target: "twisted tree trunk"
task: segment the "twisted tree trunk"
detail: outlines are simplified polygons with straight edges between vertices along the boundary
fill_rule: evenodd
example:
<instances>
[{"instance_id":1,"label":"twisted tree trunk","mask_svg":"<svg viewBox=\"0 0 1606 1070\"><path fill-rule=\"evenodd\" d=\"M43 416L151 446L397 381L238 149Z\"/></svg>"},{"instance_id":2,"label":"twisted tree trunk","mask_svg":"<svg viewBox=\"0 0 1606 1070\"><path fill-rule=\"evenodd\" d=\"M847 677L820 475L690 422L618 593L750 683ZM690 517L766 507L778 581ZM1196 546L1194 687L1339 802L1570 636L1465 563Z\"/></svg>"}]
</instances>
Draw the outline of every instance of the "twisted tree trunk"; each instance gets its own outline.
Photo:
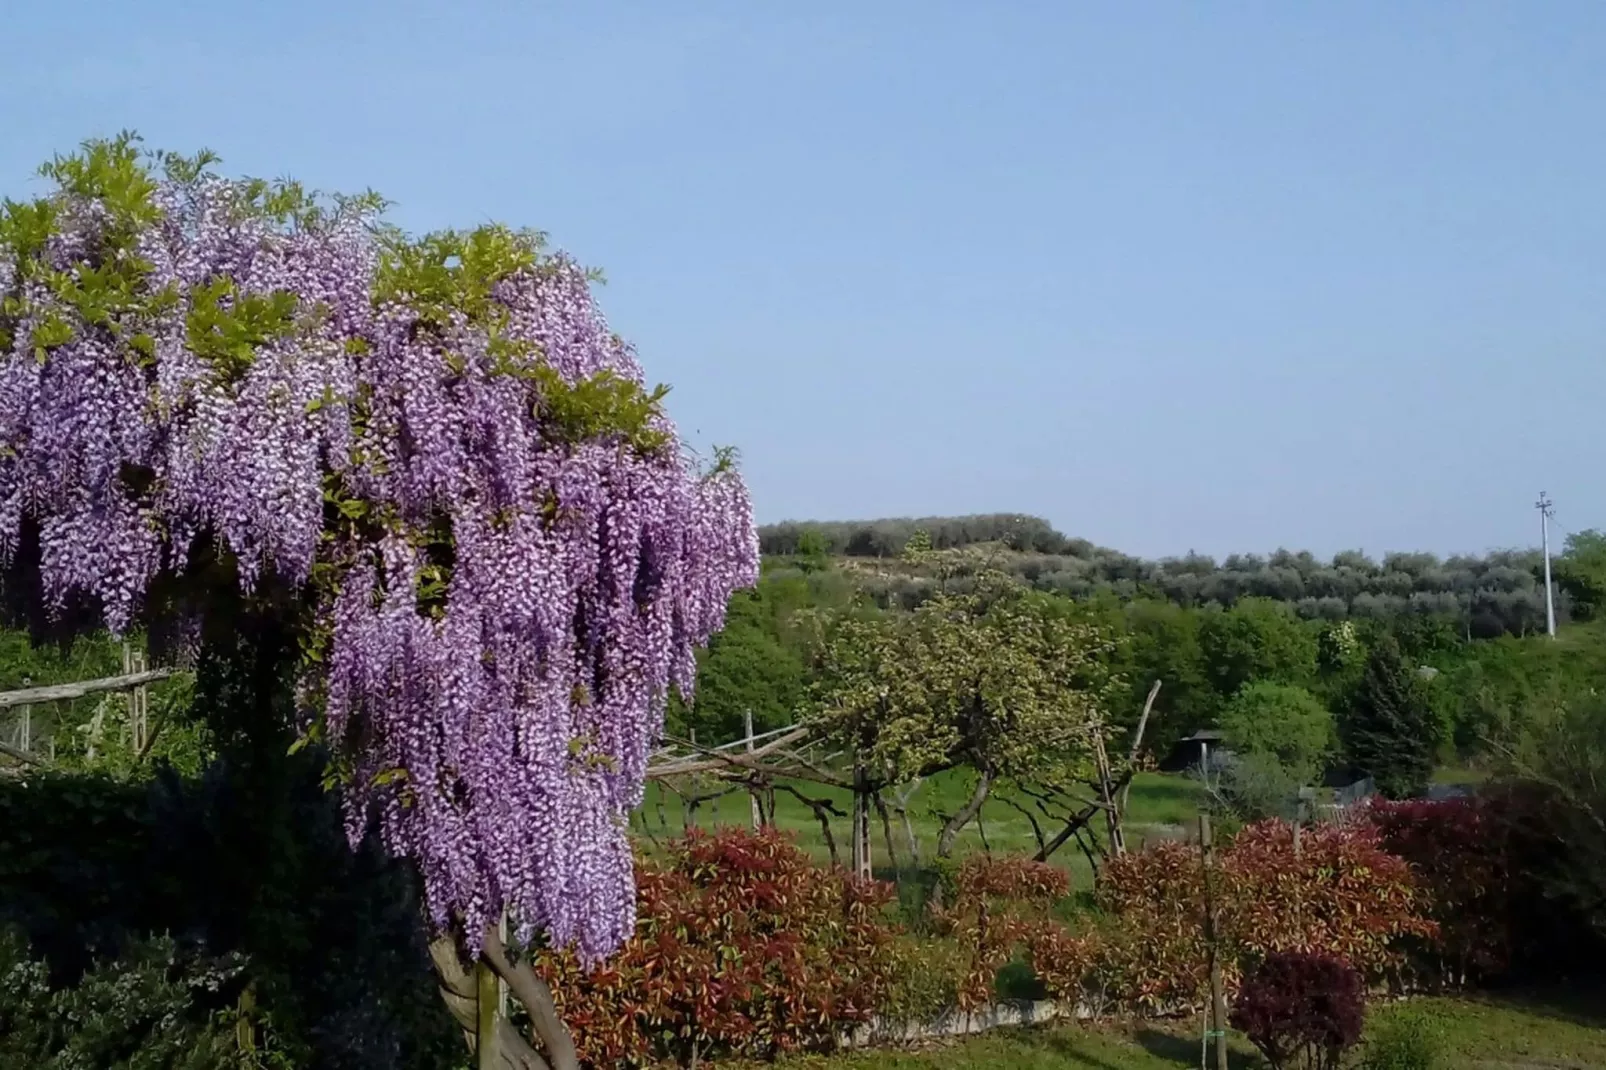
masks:
<instances>
[{"instance_id":1,"label":"twisted tree trunk","mask_svg":"<svg viewBox=\"0 0 1606 1070\"><path fill-rule=\"evenodd\" d=\"M495 1024L490 1030L491 1048L479 1062L479 1070L580 1070L574 1043L558 1013L550 988L526 961L512 962L497 930L493 927L485 936L482 962L502 980L526 1011L546 1056L539 1053L508 1019L493 1013ZM442 935L430 943L430 955L440 980L440 995L462 1030L470 1050L479 1053L482 1011L482 990L474 965L465 962L452 936Z\"/></svg>"},{"instance_id":2,"label":"twisted tree trunk","mask_svg":"<svg viewBox=\"0 0 1606 1070\"><path fill-rule=\"evenodd\" d=\"M937 853L938 858L947 858L951 856L954 842L962 828L979 813L990 791L994 778L990 772L981 772L974 790L970 798L963 807L946 821L939 835Z\"/></svg>"}]
</instances>

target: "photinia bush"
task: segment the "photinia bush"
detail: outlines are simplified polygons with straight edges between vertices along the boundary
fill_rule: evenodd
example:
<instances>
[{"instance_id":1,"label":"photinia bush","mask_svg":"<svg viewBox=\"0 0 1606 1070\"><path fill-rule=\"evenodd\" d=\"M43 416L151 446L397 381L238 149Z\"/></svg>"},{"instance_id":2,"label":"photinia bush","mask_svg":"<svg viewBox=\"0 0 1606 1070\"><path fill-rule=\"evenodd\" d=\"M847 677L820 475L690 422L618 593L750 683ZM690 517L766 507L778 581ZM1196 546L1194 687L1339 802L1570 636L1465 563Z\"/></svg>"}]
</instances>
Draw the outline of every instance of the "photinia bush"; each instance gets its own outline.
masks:
<instances>
[{"instance_id":1,"label":"photinia bush","mask_svg":"<svg viewBox=\"0 0 1606 1070\"><path fill-rule=\"evenodd\" d=\"M898 971L896 934L884 911L896 896L890 884L859 881L839 869L815 866L786 833L724 829L711 834L698 831L671 845L668 861L640 863L636 932L621 951L590 973L572 951L541 951L535 964L553 986L584 1061L595 1067L647 1066L667 1058L683 1061L722 1054L765 1057L789 1050L830 1048L841 1027L868 1020L881 1006Z\"/></svg>"},{"instance_id":2,"label":"photinia bush","mask_svg":"<svg viewBox=\"0 0 1606 1070\"><path fill-rule=\"evenodd\" d=\"M1198 847L1176 842L1165 842L1109 860L1101 872L1095 900L1108 917L1099 964L1099 979L1107 997L1136 1011L1152 1012L1168 1010L1179 1004L1194 1004L1207 982L1208 949L1204 939L1204 884ZM1223 973L1230 988L1236 984L1236 963L1231 955L1223 957ZM1223 882L1215 881L1216 895L1222 896Z\"/></svg>"},{"instance_id":3,"label":"photinia bush","mask_svg":"<svg viewBox=\"0 0 1606 1070\"><path fill-rule=\"evenodd\" d=\"M1513 944L1512 923L1513 878L1504 824L1485 808L1490 804L1481 798L1441 800L1373 801L1363 815L1377 829L1386 850L1408 862L1425 897L1429 914L1438 926L1437 940L1422 943L1416 950L1428 979L1454 985L1497 975L1510 964Z\"/></svg>"},{"instance_id":4,"label":"photinia bush","mask_svg":"<svg viewBox=\"0 0 1606 1070\"><path fill-rule=\"evenodd\" d=\"M1361 1038L1365 1013L1364 987L1360 974L1344 960L1333 955L1296 952L1277 952L1267 957L1245 981L1233 1005L1231 1024L1246 1034L1274 1070L1337 1070L1344 1052L1353 1047Z\"/></svg>"},{"instance_id":5,"label":"photinia bush","mask_svg":"<svg viewBox=\"0 0 1606 1070\"><path fill-rule=\"evenodd\" d=\"M1333 955L1351 964L1370 982L1397 977L1409 941L1435 937L1438 928L1425 916L1426 901L1405 861L1385 851L1376 830L1364 821L1321 823L1301 829L1299 854L1295 853L1292 825L1279 820L1244 827L1221 857L1227 895L1222 928L1243 955L1256 958L1287 950Z\"/></svg>"},{"instance_id":6,"label":"photinia bush","mask_svg":"<svg viewBox=\"0 0 1606 1070\"><path fill-rule=\"evenodd\" d=\"M941 935L959 942L970 959L958 988L958 1006L967 1010L992 1002L999 971L1022 950L1040 951L1055 985L1065 986L1075 962L1067 932L1048 915L1053 906L1069 894L1069 875L1063 869L1022 857L971 856L960 863L953 877L952 905L932 904L930 910L935 927ZM1034 970L1047 988L1049 982L1033 961Z\"/></svg>"},{"instance_id":7,"label":"photinia bush","mask_svg":"<svg viewBox=\"0 0 1606 1070\"><path fill-rule=\"evenodd\" d=\"M1214 881L1224 977L1229 990L1236 988L1242 968L1278 952L1300 951L1338 956L1375 982L1393 978L1403 963L1405 949L1412 940L1430 940L1438 933L1407 863L1383 850L1377 831L1364 821L1324 824L1302 830L1299 856L1295 856L1291 826L1279 820L1246 826L1220 854ZM1204 889L1202 864L1197 846L1167 843L1111 860L1102 873L1096 898L1109 916L1097 971L1111 998L1139 1009L1157 1010L1198 1001L1207 979L1208 950L1204 940Z\"/></svg>"},{"instance_id":8,"label":"photinia bush","mask_svg":"<svg viewBox=\"0 0 1606 1070\"><path fill-rule=\"evenodd\" d=\"M1089 981L1097 971L1105 949L1096 930L1074 936L1065 925L1048 923L1036 926L1026 934L1027 961L1048 997L1070 1003L1080 1002L1086 992Z\"/></svg>"}]
</instances>

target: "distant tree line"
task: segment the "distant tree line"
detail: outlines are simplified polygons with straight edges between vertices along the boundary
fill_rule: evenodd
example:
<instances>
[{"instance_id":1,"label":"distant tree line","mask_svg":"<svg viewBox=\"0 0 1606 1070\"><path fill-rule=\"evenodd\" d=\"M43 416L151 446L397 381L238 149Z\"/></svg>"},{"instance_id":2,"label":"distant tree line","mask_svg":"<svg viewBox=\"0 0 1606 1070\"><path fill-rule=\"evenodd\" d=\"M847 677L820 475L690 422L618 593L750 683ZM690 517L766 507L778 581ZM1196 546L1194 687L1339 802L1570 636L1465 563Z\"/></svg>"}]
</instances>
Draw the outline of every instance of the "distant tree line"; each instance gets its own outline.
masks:
<instances>
[{"instance_id":1,"label":"distant tree line","mask_svg":"<svg viewBox=\"0 0 1606 1070\"><path fill-rule=\"evenodd\" d=\"M994 565L1039 589L1083 600L1107 594L1123 599L1158 598L1184 606L1233 605L1245 598L1264 598L1286 603L1302 618L1312 620L1382 620L1409 615L1452 619L1466 639L1530 634L1545 627L1545 605L1540 552L1531 548L1442 558L1430 553L1389 553L1379 561L1352 549L1323 562L1308 551L1279 550L1268 555L1233 554L1220 561L1199 553L1150 561L1063 535L1043 519L1014 513L960 517L779 524L760 529L761 548L771 557L841 557L861 560L860 586L886 604L912 607L931 594L933 579L899 567L898 556L915 532L924 532L936 550L991 545L997 550ZM1589 619L1598 604L1606 609L1606 540L1593 531L1573 536L1556 564L1557 609L1561 619Z\"/></svg>"},{"instance_id":2,"label":"distant tree line","mask_svg":"<svg viewBox=\"0 0 1606 1070\"><path fill-rule=\"evenodd\" d=\"M984 543L1003 543L1011 549L1053 555L1083 555L1097 548L1087 541L1066 537L1041 518L1018 514L985 514L954 517L900 518L861 521L819 522L785 522L760 528L761 551L767 556L790 556L806 552L811 540L825 553L834 556L897 558L917 531L926 533L934 549L951 549Z\"/></svg>"}]
</instances>

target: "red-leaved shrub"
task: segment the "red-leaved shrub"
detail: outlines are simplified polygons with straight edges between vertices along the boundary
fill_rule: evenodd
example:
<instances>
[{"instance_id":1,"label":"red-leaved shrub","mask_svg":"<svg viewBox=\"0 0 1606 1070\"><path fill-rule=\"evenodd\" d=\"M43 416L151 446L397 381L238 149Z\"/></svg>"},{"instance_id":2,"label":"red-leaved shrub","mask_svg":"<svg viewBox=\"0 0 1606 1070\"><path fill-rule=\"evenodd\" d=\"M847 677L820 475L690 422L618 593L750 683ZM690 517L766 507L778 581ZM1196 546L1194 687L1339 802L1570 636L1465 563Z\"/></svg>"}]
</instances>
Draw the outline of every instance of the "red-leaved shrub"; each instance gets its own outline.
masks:
<instances>
[{"instance_id":1,"label":"red-leaved shrub","mask_svg":"<svg viewBox=\"0 0 1606 1070\"><path fill-rule=\"evenodd\" d=\"M992 1001L997 975L1019 950L1026 949L1059 959L1048 969L1056 982L1063 982L1065 972L1072 968L1071 937L1049 914L1054 905L1069 894L1069 876L1063 869L1019 857L972 856L961 863L955 876L952 905L932 904L931 917L939 933L960 943L970 959L957 991L960 1008L968 1010ZM1034 970L1047 987L1050 983L1033 961Z\"/></svg>"},{"instance_id":2,"label":"red-leaved shrub","mask_svg":"<svg viewBox=\"0 0 1606 1070\"><path fill-rule=\"evenodd\" d=\"M839 869L816 867L785 833L728 829L711 834L696 832L672 845L667 863L638 862L638 922L636 934L617 955L588 975L568 953L543 952L536 964L551 984L586 1065L597 1067L646 1066L664 1060L726 1054L765 1057L787 1050L831 1047L840 1027L868 1020L877 1010L894 973L893 930L883 911L895 894L889 884L856 880Z\"/></svg>"},{"instance_id":3,"label":"red-leaved shrub","mask_svg":"<svg viewBox=\"0 0 1606 1070\"><path fill-rule=\"evenodd\" d=\"M1327 824L1303 830L1297 859L1290 825L1275 820L1245 827L1220 854L1212 881L1218 916L1222 971L1229 991L1236 988L1242 967L1282 951L1329 954L1344 959L1373 981L1390 978L1401 964L1405 940L1430 937L1435 933L1407 863L1383 850L1376 829L1363 822ZM1168 843L1111 860L1102 873L1097 898L1109 917L1098 974L1108 996L1135 1009L1152 1011L1198 1002L1207 978L1208 949L1204 939L1204 890L1202 862L1196 846Z\"/></svg>"},{"instance_id":4,"label":"red-leaved shrub","mask_svg":"<svg viewBox=\"0 0 1606 1070\"><path fill-rule=\"evenodd\" d=\"M1235 1000L1230 1023L1246 1034L1275 1070L1336 1070L1343 1053L1359 1041L1364 1023L1364 987L1359 971L1338 956L1297 952L1277 952L1267 957L1247 978Z\"/></svg>"},{"instance_id":5,"label":"red-leaved shrub","mask_svg":"<svg viewBox=\"0 0 1606 1070\"><path fill-rule=\"evenodd\" d=\"M1404 950L1410 938L1431 939L1438 931L1426 914L1426 903L1407 862L1386 851L1375 828L1363 821L1324 823L1302 829L1296 858L1292 826L1279 820L1246 826L1222 855L1226 889L1223 930L1242 953L1256 959L1281 950L1331 954L1351 964L1370 982L1392 978L1404 963Z\"/></svg>"},{"instance_id":6,"label":"red-leaved shrub","mask_svg":"<svg viewBox=\"0 0 1606 1070\"><path fill-rule=\"evenodd\" d=\"M1153 1012L1196 1001L1207 980L1207 947L1203 936L1204 916L1203 874L1198 849L1182 843L1166 842L1112 859L1101 871L1095 898L1108 917L1098 971L1106 996L1134 1011ZM1236 983L1235 965L1230 956L1223 956L1224 973L1230 986ZM1220 897L1222 883L1218 878L1213 886Z\"/></svg>"},{"instance_id":7,"label":"red-leaved shrub","mask_svg":"<svg viewBox=\"0 0 1606 1070\"><path fill-rule=\"evenodd\" d=\"M1424 941L1414 950L1426 980L1455 985L1495 976L1509 965L1513 946L1512 919L1513 876L1506 829L1482 798L1441 800L1375 801L1363 812L1380 835L1384 848L1409 863L1427 902L1427 912L1439 926L1437 940Z\"/></svg>"},{"instance_id":8,"label":"red-leaved shrub","mask_svg":"<svg viewBox=\"0 0 1606 1070\"><path fill-rule=\"evenodd\" d=\"M1074 1003L1082 999L1090 977L1095 973L1103 952L1102 942L1096 930L1074 936L1064 925L1043 922L1026 934L1027 960L1047 996L1053 999Z\"/></svg>"}]
</instances>

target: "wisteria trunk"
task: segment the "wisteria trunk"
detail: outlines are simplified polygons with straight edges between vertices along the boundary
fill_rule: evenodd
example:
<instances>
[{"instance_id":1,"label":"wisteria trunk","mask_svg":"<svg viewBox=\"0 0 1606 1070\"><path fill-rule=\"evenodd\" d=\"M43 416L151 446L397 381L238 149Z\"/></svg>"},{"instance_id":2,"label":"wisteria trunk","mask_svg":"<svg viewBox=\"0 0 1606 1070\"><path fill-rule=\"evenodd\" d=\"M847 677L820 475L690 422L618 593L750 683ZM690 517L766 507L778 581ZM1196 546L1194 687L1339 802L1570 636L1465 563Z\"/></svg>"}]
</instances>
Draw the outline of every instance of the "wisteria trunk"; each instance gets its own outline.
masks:
<instances>
[{"instance_id":1,"label":"wisteria trunk","mask_svg":"<svg viewBox=\"0 0 1606 1070\"><path fill-rule=\"evenodd\" d=\"M477 965L466 961L452 936L443 934L431 942L430 955L439 978L441 997L463 1032L469 1049L484 1056L478 1060L478 1070L578 1070L580 1063L571 1037L558 1012L550 989L527 962L511 963L499 933L494 929L486 934L482 963L508 986L525 1010L544 1053L538 1051L498 1009L493 1009L494 1024L488 1030L482 1025L484 989L479 982ZM481 1036L487 1036L494 1044L492 1051L480 1054Z\"/></svg>"}]
</instances>

